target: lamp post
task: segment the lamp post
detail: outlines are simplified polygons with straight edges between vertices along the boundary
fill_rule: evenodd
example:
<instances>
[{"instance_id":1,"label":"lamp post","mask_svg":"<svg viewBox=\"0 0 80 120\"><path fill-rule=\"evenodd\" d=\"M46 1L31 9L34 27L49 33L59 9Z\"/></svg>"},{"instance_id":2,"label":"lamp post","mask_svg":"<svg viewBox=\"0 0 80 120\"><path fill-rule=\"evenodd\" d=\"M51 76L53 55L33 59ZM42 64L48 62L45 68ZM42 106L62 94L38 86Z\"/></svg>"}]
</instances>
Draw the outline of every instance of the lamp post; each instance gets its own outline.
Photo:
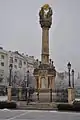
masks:
<instances>
[{"instance_id":1,"label":"lamp post","mask_svg":"<svg viewBox=\"0 0 80 120\"><path fill-rule=\"evenodd\" d=\"M26 87L26 95L27 105L28 103L28 94L27 96L28 91L29 79L29 71L27 71L27 76Z\"/></svg>"},{"instance_id":2,"label":"lamp post","mask_svg":"<svg viewBox=\"0 0 80 120\"><path fill-rule=\"evenodd\" d=\"M69 87L71 87L70 75L71 65L71 63L69 61L67 65L68 69L69 79Z\"/></svg>"},{"instance_id":3,"label":"lamp post","mask_svg":"<svg viewBox=\"0 0 80 120\"><path fill-rule=\"evenodd\" d=\"M13 67L11 63L9 66L10 75L9 76L9 80L8 93L8 100L10 103L11 99L11 79L12 67Z\"/></svg>"},{"instance_id":4,"label":"lamp post","mask_svg":"<svg viewBox=\"0 0 80 120\"><path fill-rule=\"evenodd\" d=\"M25 100L27 100L27 79L25 79Z\"/></svg>"},{"instance_id":5,"label":"lamp post","mask_svg":"<svg viewBox=\"0 0 80 120\"><path fill-rule=\"evenodd\" d=\"M72 69L72 86L74 89L74 69Z\"/></svg>"},{"instance_id":6,"label":"lamp post","mask_svg":"<svg viewBox=\"0 0 80 120\"><path fill-rule=\"evenodd\" d=\"M52 102L52 88L50 88L50 102Z\"/></svg>"},{"instance_id":7,"label":"lamp post","mask_svg":"<svg viewBox=\"0 0 80 120\"><path fill-rule=\"evenodd\" d=\"M9 86L11 86L11 79L12 67L13 67L11 63L9 66L10 73L9 78Z\"/></svg>"}]
</instances>

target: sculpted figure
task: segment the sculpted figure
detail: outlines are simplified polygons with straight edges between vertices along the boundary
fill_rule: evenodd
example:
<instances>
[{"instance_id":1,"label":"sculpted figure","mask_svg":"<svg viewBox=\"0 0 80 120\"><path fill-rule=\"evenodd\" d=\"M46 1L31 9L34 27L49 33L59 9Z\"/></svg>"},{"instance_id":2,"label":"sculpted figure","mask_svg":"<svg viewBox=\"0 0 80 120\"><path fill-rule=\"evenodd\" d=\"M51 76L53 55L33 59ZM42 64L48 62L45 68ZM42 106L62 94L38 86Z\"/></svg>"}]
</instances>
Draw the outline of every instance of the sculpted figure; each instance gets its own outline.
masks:
<instances>
[{"instance_id":1,"label":"sculpted figure","mask_svg":"<svg viewBox=\"0 0 80 120\"><path fill-rule=\"evenodd\" d=\"M47 4L46 4L42 7L41 8L41 9L39 13L40 21L40 23L42 28L45 27L50 28L50 27L52 23L52 13L53 15L51 7Z\"/></svg>"}]
</instances>

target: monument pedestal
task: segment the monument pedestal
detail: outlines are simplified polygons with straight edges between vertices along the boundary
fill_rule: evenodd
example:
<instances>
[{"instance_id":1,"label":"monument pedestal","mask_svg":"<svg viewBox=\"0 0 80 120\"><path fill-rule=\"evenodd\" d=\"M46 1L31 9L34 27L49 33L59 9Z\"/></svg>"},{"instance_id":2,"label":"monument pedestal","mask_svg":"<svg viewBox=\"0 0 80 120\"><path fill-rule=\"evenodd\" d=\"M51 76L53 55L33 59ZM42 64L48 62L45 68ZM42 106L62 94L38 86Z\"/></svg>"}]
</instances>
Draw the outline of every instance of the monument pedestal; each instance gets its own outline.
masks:
<instances>
[{"instance_id":1,"label":"monument pedestal","mask_svg":"<svg viewBox=\"0 0 80 120\"><path fill-rule=\"evenodd\" d=\"M68 90L68 102L70 105L75 98L75 89L71 87L69 87Z\"/></svg>"},{"instance_id":2,"label":"monument pedestal","mask_svg":"<svg viewBox=\"0 0 80 120\"><path fill-rule=\"evenodd\" d=\"M11 91L12 87L10 86L8 86L8 91L7 89L8 95L8 102L11 102L12 98L11 99L12 95L11 97Z\"/></svg>"},{"instance_id":3,"label":"monument pedestal","mask_svg":"<svg viewBox=\"0 0 80 120\"><path fill-rule=\"evenodd\" d=\"M33 95L33 100L36 102L43 103L48 102L46 103L50 103L54 101L55 101L55 98L56 96L53 88L52 91L52 95L50 89L46 88L48 89L39 89L39 92L35 91Z\"/></svg>"}]
</instances>

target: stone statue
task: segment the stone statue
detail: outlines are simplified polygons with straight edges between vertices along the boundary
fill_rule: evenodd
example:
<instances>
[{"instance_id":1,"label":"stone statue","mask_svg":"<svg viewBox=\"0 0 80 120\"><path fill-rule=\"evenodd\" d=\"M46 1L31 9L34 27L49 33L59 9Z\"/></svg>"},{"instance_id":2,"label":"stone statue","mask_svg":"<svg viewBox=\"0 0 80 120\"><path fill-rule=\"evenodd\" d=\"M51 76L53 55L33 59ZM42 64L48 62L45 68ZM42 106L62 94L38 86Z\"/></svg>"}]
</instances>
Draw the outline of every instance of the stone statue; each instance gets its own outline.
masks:
<instances>
[{"instance_id":1,"label":"stone statue","mask_svg":"<svg viewBox=\"0 0 80 120\"><path fill-rule=\"evenodd\" d=\"M48 85L47 81L45 77L42 77L41 80L42 84L42 88L47 88L48 86Z\"/></svg>"},{"instance_id":2,"label":"stone statue","mask_svg":"<svg viewBox=\"0 0 80 120\"><path fill-rule=\"evenodd\" d=\"M41 9L39 13L40 21L41 27L43 28L48 27L46 28L50 28L52 23L52 13L53 15L51 7L47 4L46 4L42 7L41 8Z\"/></svg>"}]
</instances>

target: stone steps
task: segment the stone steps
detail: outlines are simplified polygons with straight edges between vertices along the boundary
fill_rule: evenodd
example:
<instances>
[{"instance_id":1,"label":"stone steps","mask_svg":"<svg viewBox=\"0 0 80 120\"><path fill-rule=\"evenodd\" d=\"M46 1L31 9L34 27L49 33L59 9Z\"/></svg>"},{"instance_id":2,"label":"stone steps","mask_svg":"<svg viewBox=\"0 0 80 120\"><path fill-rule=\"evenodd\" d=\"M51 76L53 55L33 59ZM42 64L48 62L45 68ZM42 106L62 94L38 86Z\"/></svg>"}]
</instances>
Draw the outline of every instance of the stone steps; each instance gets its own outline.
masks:
<instances>
[{"instance_id":1,"label":"stone steps","mask_svg":"<svg viewBox=\"0 0 80 120\"><path fill-rule=\"evenodd\" d=\"M20 103L20 106L19 104L17 108L20 109L31 109L44 110L57 110L57 107L55 103L30 103L27 105L26 101L23 105L23 103Z\"/></svg>"}]
</instances>

